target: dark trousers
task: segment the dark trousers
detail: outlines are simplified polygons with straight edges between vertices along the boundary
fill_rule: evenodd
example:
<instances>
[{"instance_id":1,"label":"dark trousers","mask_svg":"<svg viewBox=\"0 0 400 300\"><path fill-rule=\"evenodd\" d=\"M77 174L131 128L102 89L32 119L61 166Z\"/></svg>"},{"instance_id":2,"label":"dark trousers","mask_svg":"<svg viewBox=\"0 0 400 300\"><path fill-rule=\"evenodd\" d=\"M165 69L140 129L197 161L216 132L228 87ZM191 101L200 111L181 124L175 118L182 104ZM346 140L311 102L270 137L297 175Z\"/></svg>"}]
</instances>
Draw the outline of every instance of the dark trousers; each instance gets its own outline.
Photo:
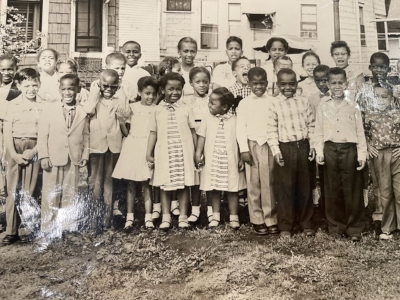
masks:
<instances>
[{"instance_id":1,"label":"dark trousers","mask_svg":"<svg viewBox=\"0 0 400 300\"><path fill-rule=\"evenodd\" d=\"M357 171L358 164L357 155L357 148L355 143L335 143L327 141L324 146L325 168L325 211L328 223L328 229L330 233L346 234L350 236L362 233L365 224L362 220L364 209L362 190L363 180L363 171Z\"/></svg>"},{"instance_id":2,"label":"dark trousers","mask_svg":"<svg viewBox=\"0 0 400 300\"><path fill-rule=\"evenodd\" d=\"M310 170L311 164L316 163L308 160L310 148L308 140L304 140L296 142L280 143L280 148L284 162L284 166L280 166L274 161L273 176L273 190L277 204L278 222L278 227L280 231L292 231L295 220L297 219L302 229L312 228L312 224L311 220L313 212L313 206L311 194L311 181Z\"/></svg>"}]
</instances>

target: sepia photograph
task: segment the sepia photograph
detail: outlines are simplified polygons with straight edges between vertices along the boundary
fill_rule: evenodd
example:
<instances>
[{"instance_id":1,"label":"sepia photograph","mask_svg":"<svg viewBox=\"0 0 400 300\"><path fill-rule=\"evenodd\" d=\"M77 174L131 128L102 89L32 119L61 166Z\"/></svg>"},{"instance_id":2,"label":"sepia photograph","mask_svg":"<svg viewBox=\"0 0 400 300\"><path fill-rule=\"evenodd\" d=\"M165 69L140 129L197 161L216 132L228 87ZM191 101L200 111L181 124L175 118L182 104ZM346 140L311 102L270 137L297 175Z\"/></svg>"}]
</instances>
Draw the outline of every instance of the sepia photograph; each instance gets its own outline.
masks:
<instances>
[{"instance_id":1,"label":"sepia photograph","mask_svg":"<svg viewBox=\"0 0 400 300\"><path fill-rule=\"evenodd\" d=\"M400 299L400 0L0 0L0 299L92 299L173 300Z\"/></svg>"}]
</instances>

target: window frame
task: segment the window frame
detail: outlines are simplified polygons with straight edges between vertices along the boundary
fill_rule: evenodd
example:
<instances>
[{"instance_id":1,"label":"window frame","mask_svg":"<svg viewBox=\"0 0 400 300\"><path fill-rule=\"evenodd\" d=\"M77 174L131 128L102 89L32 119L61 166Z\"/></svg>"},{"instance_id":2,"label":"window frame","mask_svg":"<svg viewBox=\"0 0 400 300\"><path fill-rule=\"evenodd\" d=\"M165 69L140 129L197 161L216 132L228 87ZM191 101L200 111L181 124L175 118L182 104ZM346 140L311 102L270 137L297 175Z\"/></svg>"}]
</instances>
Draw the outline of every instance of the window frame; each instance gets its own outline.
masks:
<instances>
[{"instance_id":1,"label":"window frame","mask_svg":"<svg viewBox=\"0 0 400 300\"><path fill-rule=\"evenodd\" d=\"M359 17L360 35L360 43L362 47L366 47L367 46L366 41L366 36L364 20L364 7L362 6L360 6L358 7L359 11Z\"/></svg>"},{"instance_id":2,"label":"window frame","mask_svg":"<svg viewBox=\"0 0 400 300\"><path fill-rule=\"evenodd\" d=\"M192 10L192 0L167 0L166 3L166 11L171 12L191 12ZM177 1L181 1L189 4L189 9L176 9L177 5L176 4ZM175 1L175 8L171 8L170 3L170 1Z\"/></svg>"},{"instance_id":3,"label":"window frame","mask_svg":"<svg viewBox=\"0 0 400 300\"><path fill-rule=\"evenodd\" d=\"M103 52L104 48L103 38L104 40L103 31L103 25L104 18L100 18L100 24L101 32L99 40L99 50L101 51L90 50L90 49L95 47L86 47L88 51L83 51L78 49L78 42L79 39L77 30L78 28L77 23L78 25L78 4L76 4L75 9L75 18L76 30L74 36L75 41L74 44L74 50L75 52L84 53L96 53ZM88 31L90 31L90 13L91 15L90 3L92 0L88 0L88 8L87 12L88 20ZM104 12L104 6L102 1L100 5L101 12L98 14L98 12L95 12L95 15L101 15L103 16ZM91 37L90 35L85 38L90 39L92 39L90 38L96 39L96 37ZM81 46L80 48L86 48ZM82 37L82 39L84 38L86 37Z\"/></svg>"},{"instance_id":4,"label":"window frame","mask_svg":"<svg viewBox=\"0 0 400 300\"><path fill-rule=\"evenodd\" d=\"M203 0L201 0L201 6L200 13L201 11L200 20L200 49L203 50L218 50L219 48L219 27L218 4L218 0L204 0L210 2L215 1L217 5L216 7L217 11L217 17L216 24L212 24L204 23L203 25ZM211 36L210 42L215 40L216 44L215 46L209 46L203 45L203 35L207 34L210 34ZM203 27L207 27L212 29L216 29L216 33L214 32L205 32L203 31Z\"/></svg>"},{"instance_id":5,"label":"window frame","mask_svg":"<svg viewBox=\"0 0 400 300\"><path fill-rule=\"evenodd\" d=\"M301 4L300 9L300 37L304 39L311 40L318 40L318 8L317 4ZM306 7L311 7L315 8L315 16L316 20L317 21L313 22L303 21L303 16L308 15L314 15L314 14L307 14L303 13L303 8ZM303 29L303 25L315 25L315 30ZM313 36L315 33L315 37ZM307 35L302 35L305 34Z\"/></svg>"},{"instance_id":6,"label":"window frame","mask_svg":"<svg viewBox=\"0 0 400 300\"><path fill-rule=\"evenodd\" d=\"M24 42L27 42L33 39L36 35L36 31L41 31L42 29L42 13L43 1L41 0L24 0L20 1L16 0L7 0L6 2L5 0L6 6L11 7L11 6L15 7L16 4L25 4L31 9L33 10L32 15L33 15L32 26L32 37L30 38L28 37L29 19L30 11L27 10L26 14L24 14L20 11L18 9L17 13L23 15L24 15L26 21L25 26L25 38ZM5 16L5 22L7 22L7 16ZM40 47L38 43L36 43L36 47ZM32 9L28 5L33 5ZM13 2L19 2L17 3L11 3Z\"/></svg>"}]
</instances>

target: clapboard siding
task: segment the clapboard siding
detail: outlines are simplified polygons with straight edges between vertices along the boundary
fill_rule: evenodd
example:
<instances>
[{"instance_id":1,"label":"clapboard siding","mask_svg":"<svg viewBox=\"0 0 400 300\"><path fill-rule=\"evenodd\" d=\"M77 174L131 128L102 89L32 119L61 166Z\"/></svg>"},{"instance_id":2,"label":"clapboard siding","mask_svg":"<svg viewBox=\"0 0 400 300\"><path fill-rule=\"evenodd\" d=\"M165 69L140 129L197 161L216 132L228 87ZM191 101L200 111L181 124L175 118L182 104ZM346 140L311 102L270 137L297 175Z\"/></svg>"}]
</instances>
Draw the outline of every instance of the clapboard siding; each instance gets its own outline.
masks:
<instances>
[{"instance_id":1,"label":"clapboard siding","mask_svg":"<svg viewBox=\"0 0 400 300\"><path fill-rule=\"evenodd\" d=\"M122 46L127 40L134 40L141 44L142 50L142 62L158 62L160 55L160 33L158 0L119 0L119 46Z\"/></svg>"}]
</instances>

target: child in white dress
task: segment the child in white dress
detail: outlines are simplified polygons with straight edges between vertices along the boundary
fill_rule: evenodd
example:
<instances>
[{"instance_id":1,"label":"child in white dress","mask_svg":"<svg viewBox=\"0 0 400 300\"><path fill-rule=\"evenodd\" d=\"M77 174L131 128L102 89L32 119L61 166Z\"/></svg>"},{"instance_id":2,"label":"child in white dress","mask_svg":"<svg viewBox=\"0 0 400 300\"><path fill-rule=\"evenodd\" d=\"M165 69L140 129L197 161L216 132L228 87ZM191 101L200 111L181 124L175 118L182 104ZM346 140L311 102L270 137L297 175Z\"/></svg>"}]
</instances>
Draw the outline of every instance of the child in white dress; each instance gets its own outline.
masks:
<instances>
[{"instance_id":1,"label":"child in white dress","mask_svg":"<svg viewBox=\"0 0 400 300\"><path fill-rule=\"evenodd\" d=\"M58 59L58 52L51 48L47 48L40 51L37 57L37 65L40 70L40 76L41 86L39 92L39 96L43 97L45 101L50 102L54 102L59 101L61 96L59 90L58 85L59 78L56 71L56 63Z\"/></svg>"},{"instance_id":2,"label":"child in white dress","mask_svg":"<svg viewBox=\"0 0 400 300\"><path fill-rule=\"evenodd\" d=\"M193 95L188 96L184 96L182 102L188 106L191 110L194 117L195 122L195 126L196 132L199 128L202 120L210 113L208 108L209 100L209 90L211 78L210 72L204 67L195 67L189 71L189 76L190 84L193 88ZM200 214L200 203L201 199L200 186L200 182L195 182L195 185L191 188L192 204L192 209L191 214L188 219L189 223L193 223L197 222ZM212 215L212 209L210 201L207 211L207 215Z\"/></svg>"},{"instance_id":3,"label":"child in white dress","mask_svg":"<svg viewBox=\"0 0 400 300\"><path fill-rule=\"evenodd\" d=\"M122 132L126 137L122 145L121 153L112 176L114 178L128 180L127 199L127 216L124 231L128 233L133 229L134 213L134 201L136 194L136 184L142 183L145 207L145 226L148 230L154 228L151 213L152 208L150 180L152 173L147 164L146 157L147 144L149 135L148 124L156 106L154 102L157 97L158 89L158 83L152 76L147 76L139 79L138 86L140 101L130 104L131 114L130 120L126 123L122 113L118 114Z\"/></svg>"},{"instance_id":4,"label":"child in white dress","mask_svg":"<svg viewBox=\"0 0 400 300\"><path fill-rule=\"evenodd\" d=\"M167 231L171 225L171 217L170 213L172 192L176 191L180 205L179 228L185 229L189 228L187 216L189 201L189 186L193 186L195 182L194 150L197 138L195 131L195 126L193 117L189 107L178 102L181 97L185 82L183 78L180 74L171 72L165 75L161 81L161 90L165 95L165 99L154 109L154 114L149 123L150 133L147 150L146 157L150 166L154 166L153 186L160 187L160 196L163 215L160 229Z\"/></svg>"},{"instance_id":5,"label":"child in white dress","mask_svg":"<svg viewBox=\"0 0 400 300\"><path fill-rule=\"evenodd\" d=\"M243 161L241 160L236 138L236 116L233 112L235 107L235 99L233 95L227 88L222 87L215 90L210 96L209 107L210 114L206 116L202 121L199 130L197 131L198 139L195 157L195 161L198 168L204 165L201 175L201 190L211 191L213 215L212 219L209 223L209 228L214 228L218 226L220 222L221 191L225 191L227 195L230 214L230 227L237 230L240 226L238 216L238 212L239 200L238 191L245 189L245 180L243 171L244 167Z\"/></svg>"}]
</instances>

